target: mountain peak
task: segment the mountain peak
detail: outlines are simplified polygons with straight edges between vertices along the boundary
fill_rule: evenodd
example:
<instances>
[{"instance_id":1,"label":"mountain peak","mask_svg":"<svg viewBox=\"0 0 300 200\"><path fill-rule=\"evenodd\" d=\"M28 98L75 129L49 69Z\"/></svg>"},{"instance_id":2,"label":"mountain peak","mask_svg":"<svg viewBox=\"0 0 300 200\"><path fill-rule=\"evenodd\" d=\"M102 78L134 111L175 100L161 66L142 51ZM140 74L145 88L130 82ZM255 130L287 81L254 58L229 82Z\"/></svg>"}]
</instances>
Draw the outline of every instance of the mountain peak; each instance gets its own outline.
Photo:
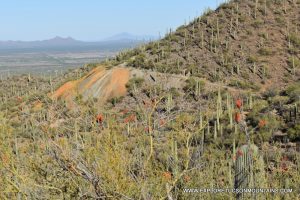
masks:
<instances>
[{"instance_id":1,"label":"mountain peak","mask_svg":"<svg viewBox=\"0 0 300 200\"><path fill-rule=\"evenodd\" d=\"M70 37L67 37L63 38L65 37L55 36L54 38L47 40L44 41L78 41L73 38L69 36Z\"/></svg>"}]
</instances>

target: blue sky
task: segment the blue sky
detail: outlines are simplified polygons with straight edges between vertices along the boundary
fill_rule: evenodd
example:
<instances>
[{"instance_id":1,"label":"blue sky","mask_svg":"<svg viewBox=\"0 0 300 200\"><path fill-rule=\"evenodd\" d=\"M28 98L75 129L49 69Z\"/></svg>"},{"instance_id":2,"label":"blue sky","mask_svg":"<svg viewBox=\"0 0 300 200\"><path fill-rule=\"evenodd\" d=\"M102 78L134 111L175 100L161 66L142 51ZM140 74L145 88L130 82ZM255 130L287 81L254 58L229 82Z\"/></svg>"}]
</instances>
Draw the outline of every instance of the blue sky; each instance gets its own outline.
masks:
<instances>
[{"instance_id":1,"label":"blue sky","mask_svg":"<svg viewBox=\"0 0 300 200\"><path fill-rule=\"evenodd\" d=\"M51 38L57 36L65 37L70 36L80 40L89 41L94 41L103 39L122 32L128 32L137 35L158 35L159 31L162 35L170 28L174 29L190 19L201 14L207 7L214 8L222 0L143 0L49 0L1 0L0 9L0 40L38 40Z\"/></svg>"}]
</instances>

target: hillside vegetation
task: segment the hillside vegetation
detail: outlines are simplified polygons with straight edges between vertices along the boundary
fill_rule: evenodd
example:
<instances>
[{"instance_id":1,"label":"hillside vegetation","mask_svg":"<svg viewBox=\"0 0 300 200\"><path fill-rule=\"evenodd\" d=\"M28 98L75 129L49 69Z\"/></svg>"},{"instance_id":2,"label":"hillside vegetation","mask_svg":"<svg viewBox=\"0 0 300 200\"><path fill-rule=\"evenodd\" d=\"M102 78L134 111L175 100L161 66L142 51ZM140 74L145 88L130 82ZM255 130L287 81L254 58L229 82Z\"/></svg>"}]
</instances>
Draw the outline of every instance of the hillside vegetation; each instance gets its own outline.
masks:
<instances>
[{"instance_id":1,"label":"hillside vegetation","mask_svg":"<svg viewBox=\"0 0 300 200\"><path fill-rule=\"evenodd\" d=\"M300 73L299 14L300 0L258 0L252 1L240 0L223 4L215 11L209 11L192 22L168 33L165 38L119 54L114 59L98 64L90 64L62 75L51 77L37 77L29 75L15 76L0 80L0 199L166 199L170 200L181 199L300 199L299 187L300 183L300 111ZM293 192L281 193L211 193L197 192L190 190L203 188L262 188L291 189ZM112 87L120 76L113 77L109 76L116 70L124 70L128 80L118 82L118 88ZM106 91L114 91L111 97ZM102 94L108 100L103 103ZM124 86L127 90L124 96ZM71 100L72 106L67 105Z\"/></svg>"},{"instance_id":2,"label":"hillside vegetation","mask_svg":"<svg viewBox=\"0 0 300 200\"><path fill-rule=\"evenodd\" d=\"M287 85L288 82L298 80L300 71L299 60L299 12L300 2L296 0L292 1L282 0L256 0L247 1L241 0L223 4L215 11L208 10L205 14L186 25L181 26L175 31L171 31L161 40L150 43L132 51L120 53L116 58L117 62L127 61L129 65L140 68L153 69L162 72L182 74L189 74L193 76L206 78L214 82L227 80L225 84L231 84L231 81L237 79L246 85L252 84L246 87L254 89L261 89L262 85L277 87Z\"/></svg>"}]
</instances>

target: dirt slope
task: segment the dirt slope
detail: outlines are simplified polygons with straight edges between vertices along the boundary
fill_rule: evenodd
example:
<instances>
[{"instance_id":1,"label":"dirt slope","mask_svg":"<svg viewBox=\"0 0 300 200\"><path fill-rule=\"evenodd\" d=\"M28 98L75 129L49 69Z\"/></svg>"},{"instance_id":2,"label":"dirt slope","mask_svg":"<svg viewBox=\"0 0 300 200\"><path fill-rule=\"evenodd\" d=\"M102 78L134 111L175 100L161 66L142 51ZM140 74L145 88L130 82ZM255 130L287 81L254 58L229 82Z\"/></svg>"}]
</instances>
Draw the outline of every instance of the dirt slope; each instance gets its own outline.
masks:
<instances>
[{"instance_id":1,"label":"dirt slope","mask_svg":"<svg viewBox=\"0 0 300 200\"><path fill-rule=\"evenodd\" d=\"M63 85L59 88L52 94L50 94L50 97L55 100L62 99L66 101L68 105L72 105L73 101L76 96L81 95L84 101L90 98L96 98L103 102L111 98L118 97L126 94L126 84L129 79L129 70L125 68L115 68L108 70L102 66L98 66L85 76L78 80L68 82Z\"/></svg>"}]
</instances>

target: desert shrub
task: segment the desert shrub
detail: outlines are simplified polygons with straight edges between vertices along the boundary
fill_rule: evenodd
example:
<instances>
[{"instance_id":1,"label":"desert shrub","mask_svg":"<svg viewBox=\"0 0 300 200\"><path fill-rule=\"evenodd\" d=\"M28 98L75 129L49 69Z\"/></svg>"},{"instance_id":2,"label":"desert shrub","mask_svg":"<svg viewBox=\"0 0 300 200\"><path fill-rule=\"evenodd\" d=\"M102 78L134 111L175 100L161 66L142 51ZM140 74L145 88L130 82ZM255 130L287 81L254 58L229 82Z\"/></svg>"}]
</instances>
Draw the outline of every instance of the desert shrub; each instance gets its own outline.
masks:
<instances>
[{"instance_id":1,"label":"desert shrub","mask_svg":"<svg viewBox=\"0 0 300 200\"><path fill-rule=\"evenodd\" d=\"M274 106L278 106L282 107L283 105L288 103L289 99L289 97L285 96L278 96L278 95L270 99L270 104L272 104Z\"/></svg>"},{"instance_id":2,"label":"desert shrub","mask_svg":"<svg viewBox=\"0 0 300 200\"><path fill-rule=\"evenodd\" d=\"M137 68L144 68L145 66L145 54L142 54L142 53L138 55L129 61L128 65L130 65Z\"/></svg>"},{"instance_id":3,"label":"desert shrub","mask_svg":"<svg viewBox=\"0 0 300 200\"><path fill-rule=\"evenodd\" d=\"M265 114L260 114L255 110L256 111L252 112L248 115L248 119L251 124L252 127L256 127L257 131L257 134L253 135L255 141L258 141L258 143L266 142L270 141L271 138L273 133L281 127L283 122L278 119L275 115L271 113ZM265 125L262 127L260 127L260 123L263 121ZM255 109L260 109L263 110L263 108L257 108Z\"/></svg>"},{"instance_id":4,"label":"desert shrub","mask_svg":"<svg viewBox=\"0 0 300 200\"><path fill-rule=\"evenodd\" d=\"M256 56L249 56L247 60L247 62L253 64L253 63L257 63L258 61L258 57Z\"/></svg>"},{"instance_id":5,"label":"desert shrub","mask_svg":"<svg viewBox=\"0 0 300 200\"><path fill-rule=\"evenodd\" d=\"M194 78L191 78L187 79L185 83L186 83L184 87L183 88L184 91L187 92L191 91L195 91L195 90L197 86L197 82ZM205 87L205 82L202 80L198 81L198 82L200 85L200 90L201 88L202 92Z\"/></svg>"},{"instance_id":6,"label":"desert shrub","mask_svg":"<svg viewBox=\"0 0 300 200\"><path fill-rule=\"evenodd\" d=\"M154 62L151 60L149 60L145 63L144 68L147 69L154 69L155 67Z\"/></svg>"},{"instance_id":7,"label":"desert shrub","mask_svg":"<svg viewBox=\"0 0 300 200\"><path fill-rule=\"evenodd\" d=\"M258 36L266 40L268 39L268 33L264 32L260 33L259 32Z\"/></svg>"},{"instance_id":8,"label":"desert shrub","mask_svg":"<svg viewBox=\"0 0 300 200\"><path fill-rule=\"evenodd\" d=\"M165 64L157 64L155 69L159 72L164 73L172 71L174 72L178 72L179 71L175 68L170 66L171 65Z\"/></svg>"},{"instance_id":9,"label":"desert shrub","mask_svg":"<svg viewBox=\"0 0 300 200\"><path fill-rule=\"evenodd\" d=\"M143 88L143 93L144 93L149 97L160 95L162 92L163 91L160 85L152 85L150 86L145 87L147 88Z\"/></svg>"},{"instance_id":10,"label":"desert shrub","mask_svg":"<svg viewBox=\"0 0 300 200\"><path fill-rule=\"evenodd\" d=\"M142 78L137 77L130 79L128 83L126 85L126 89L127 87L128 91L132 91L134 88L138 88L141 87L144 82L144 79Z\"/></svg>"},{"instance_id":11,"label":"desert shrub","mask_svg":"<svg viewBox=\"0 0 300 200\"><path fill-rule=\"evenodd\" d=\"M245 15L240 15L239 17L239 21L242 23L246 21L247 20L247 16Z\"/></svg>"},{"instance_id":12,"label":"desert shrub","mask_svg":"<svg viewBox=\"0 0 300 200\"><path fill-rule=\"evenodd\" d=\"M226 3L222 3L219 7L221 9L230 9L230 10L234 8L235 7L234 4L232 4L225 2Z\"/></svg>"},{"instance_id":13,"label":"desert shrub","mask_svg":"<svg viewBox=\"0 0 300 200\"><path fill-rule=\"evenodd\" d=\"M242 78L246 79L247 80L251 79L250 78L250 76L248 72L244 71L243 70L240 74Z\"/></svg>"},{"instance_id":14,"label":"desert shrub","mask_svg":"<svg viewBox=\"0 0 300 200\"><path fill-rule=\"evenodd\" d=\"M256 100L253 104L252 111L250 114L250 115L254 115L256 117L259 113L263 112L264 109L268 108L269 105L267 101L259 99L260 100Z\"/></svg>"},{"instance_id":15,"label":"desert shrub","mask_svg":"<svg viewBox=\"0 0 300 200\"><path fill-rule=\"evenodd\" d=\"M254 141L256 141L256 143L261 144L264 142L269 142L272 136L272 133L270 131L264 130L262 131L260 131L256 136L255 134Z\"/></svg>"},{"instance_id":16,"label":"desert shrub","mask_svg":"<svg viewBox=\"0 0 300 200\"><path fill-rule=\"evenodd\" d=\"M276 17L275 19L277 23L281 26L285 25L285 21L283 17Z\"/></svg>"},{"instance_id":17,"label":"desert shrub","mask_svg":"<svg viewBox=\"0 0 300 200\"><path fill-rule=\"evenodd\" d=\"M289 96L290 100L291 103L295 102L300 101L300 83L295 84L291 85L286 89L285 93Z\"/></svg>"},{"instance_id":18,"label":"desert shrub","mask_svg":"<svg viewBox=\"0 0 300 200\"><path fill-rule=\"evenodd\" d=\"M179 42L179 38L174 34L171 34L169 37L170 41L173 42L178 43Z\"/></svg>"},{"instance_id":19,"label":"desert shrub","mask_svg":"<svg viewBox=\"0 0 300 200\"><path fill-rule=\"evenodd\" d=\"M92 69L97 67L98 65L99 67L99 63L90 63L86 65L87 68Z\"/></svg>"},{"instance_id":20,"label":"desert shrub","mask_svg":"<svg viewBox=\"0 0 300 200\"><path fill-rule=\"evenodd\" d=\"M119 103L122 102L123 98L124 100L124 96L120 96L122 97L116 97L112 98L109 100L112 105L114 106Z\"/></svg>"},{"instance_id":21,"label":"desert shrub","mask_svg":"<svg viewBox=\"0 0 300 200\"><path fill-rule=\"evenodd\" d=\"M300 60L296 57L291 57L290 59L289 57L288 64L291 68L295 67L296 68L300 68Z\"/></svg>"},{"instance_id":22,"label":"desert shrub","mask_svg":"<svg viewBox=\"0 0 300 200\"><path fill-rule=\"evenodd\" d=\"M288 132L288 137L293 141L297 140L298 142L300 139L300 134L299 136L300 130L300 125L298 124L299 125L295 125L295 126L288 129L287 134Z\"/></svg>"},{"instance_id":23,"label":"desert shrub","mask_svg":"<svg viewBox=\"0 0 300 200\"><path fill-rule=\"evenodd\" d=\"M288 53L292 55L297 55L299 53L299 49L296 48L292 46L288 49Z\"/></svg>"},{"instance_id":24,"label":"desert shrub","mask_svg":"<svg viewBox=\"0 0 300 200\"><path fill-rule=\"evenodd\" d=\"M253 27L255 28L259 28L264 22L261 20L255 20L252 24Z\"/></svg>"},{"instance_id":25,"label":"desert shrub","mask_svg":"<svg viewBox=\"0 0 300 200\"><path fill-rule=\"evenodd\" d=\"M77 103L83 103L83 95L82 94L78 94L77 96L76 94L75 101Z\"/></svg>"},{"instance_id":26,"label":"desert shrub","mask_svg":"<svg viewBox=\"0 0 300 200\"><path fill-rule=\"evenodd\" d=\"M262 48L257 52L261 55L266 56L270 56L274 54L274 53L271 49L267 48Z\"/></svg>"},{"instance_id":27,"label":"desert shrub","mask_svg":"<svg viewBox=\"0 0 300 200\"><path fill-rule=\"evenodd\" d=\"M268 90L263 93L263 97L267 99L269 98L276 97L274 96L278 95L279 92L278 89L274 88L269 88Z\"/></svg>"},{"instance_id":28,"label":"desert shrub","mask_svg":"<svg viewBox=\"0 0 300 200\"><path fill-rule=\"evenodd\" d=\"M181 70L179 68L173 67L174 68L170 68L168 72L170 73L179 74L181 73Z\"/></svg>"},{"instance_id":29,"label":"desert shrub","mask_svg":"<svg viewBox=\"0 0 300 200\"><path fill-rule=\"evenodd\" d=\"M297 34L293 33L291 34L290 34L288 38L289 40L294 46L299 47L300 47L300 38Z\"/></svg>"},{"instance_id":30,"label":"desert shrub","mask_svg":"<svg viewBox=\"0 0 300 200\"><path fill-rule=\"evenodd\" d=\"M255 83L248 82L246 81L236 80L238 79L234 79L230 81L228 85L228 86L244 89L250 89L257 90L259 89L259 85L258 87Z\"/></svg>"},{"instance_id":31,"label":"desert shrub","mask_svg":"<svg viewBox=\"0 0 300 200\"><path fill-rule=\"evenodd\" d=\"M169 91L172 95L174 98L181 96L180 95L180 94L177 88L172 87Z\"/></svg>"},{"instance_id":32,"label":"desert shrub","mask_svg":"<svg viewBox=\"0 0 300 200\"><path fill-rule=\"evenodd\" d=\"M146 51L153 51L156 47L156 43L155 42L151 42L147 44L149 45L146 46Z\"/></svg>"}]
</instances>

